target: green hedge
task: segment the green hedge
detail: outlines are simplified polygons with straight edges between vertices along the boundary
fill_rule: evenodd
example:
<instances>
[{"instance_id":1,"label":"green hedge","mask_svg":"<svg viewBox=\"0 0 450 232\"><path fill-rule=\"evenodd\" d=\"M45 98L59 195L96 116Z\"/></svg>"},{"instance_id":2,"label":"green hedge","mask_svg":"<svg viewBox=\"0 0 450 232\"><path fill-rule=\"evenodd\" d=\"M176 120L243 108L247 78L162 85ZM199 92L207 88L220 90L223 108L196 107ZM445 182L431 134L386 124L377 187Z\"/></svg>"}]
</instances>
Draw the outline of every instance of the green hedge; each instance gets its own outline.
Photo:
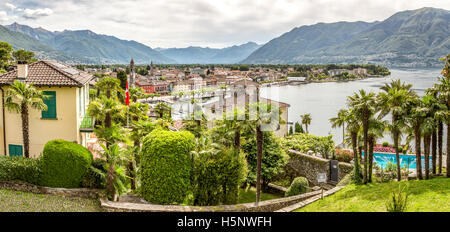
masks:
<instances>
[{"instance_id":1,"label":"green hedge","mask_svg":"<svg viewBox=\"0 0 450 232\"><path fill-rule=\"evenodd\" d=\"M86 174L93 160L92 155L89 150L78 144L72 142L61 140L53 140L48 142L44 147L42 159L42 172L40 180L40 184L43 186L55 187L72 188L80 187L82 179Z\"/></svg>"},{"instance_id":2,"label":"green hedge","mask_svg":"<svg viewBox=\"0 0 450 232\"><path fill-rule=\"evenodd\" d=\"M191 186L190 179L192 167L192 157L190 153L193 149L195 145L194 135L188 131L177 132L158 130L153 130L144 140L141 159L141 167L140 171L141 179L141 194L144 199L152 203L167 204L182 203L191 190Z\"/></svg>"},{"instance_id":3,"label":"green hedge","mask_svg":"<svg viewBox=\"0 0 450 232\"><path fill-rule=\"evenodd\" d=\"M286 192L285 195L287 197L293 196L305 193L309 191L309 184L308 180L304 177L298 177L297 176L291 184L291 185Z\"/></svg>"},{"instance_id":4,"label":"green hedge","mask_svg":"<svg viewBox=\"0 0 450 232\"><path fill-rule=\"evenodd\" d=\"M41 171L41 163L39 159L34 159L21 157L0 156L0 180L3 181L14 181L12 180L22 181L33 184L39 184L39 178Z\"/></svg>"}]
</instances>

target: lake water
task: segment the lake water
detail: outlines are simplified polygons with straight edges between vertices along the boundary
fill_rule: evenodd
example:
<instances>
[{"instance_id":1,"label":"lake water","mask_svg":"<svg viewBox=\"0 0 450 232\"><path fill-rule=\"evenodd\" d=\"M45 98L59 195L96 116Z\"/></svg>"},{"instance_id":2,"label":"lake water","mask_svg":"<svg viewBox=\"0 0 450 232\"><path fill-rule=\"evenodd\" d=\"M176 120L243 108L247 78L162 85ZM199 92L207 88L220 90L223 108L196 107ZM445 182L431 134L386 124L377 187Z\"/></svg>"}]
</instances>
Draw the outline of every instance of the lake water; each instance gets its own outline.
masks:
<instances>
[{"instance_id":1,"label":"lake water","mask_svg":"<svg viewBox=\"0 0 450 232\"><path fill-rule=\"evenodd\" d=\"M312 121L308 129L311 134L323 136L332 135L336 144L342 143L342 128L333 129L328 119L335 117L340 109L346 108L347 96L351 95L356 91L363 89L367 91L380 92L379 88L385 84L390 82L394 79L398 79L413 84L413 88L417 91L419 95L423 95L425 90L430 87L436 82L441 70L437 69L391 69L391 77L381 78L372 78L358 81L342 82L315 83L293 86L274 86L261 89L261 96L290 104L289 113L289 122L293 122L300 121L300 115L307 113L311 113ZM388 136L384 139L390 140Z\"/></svg>"}]
</instances>

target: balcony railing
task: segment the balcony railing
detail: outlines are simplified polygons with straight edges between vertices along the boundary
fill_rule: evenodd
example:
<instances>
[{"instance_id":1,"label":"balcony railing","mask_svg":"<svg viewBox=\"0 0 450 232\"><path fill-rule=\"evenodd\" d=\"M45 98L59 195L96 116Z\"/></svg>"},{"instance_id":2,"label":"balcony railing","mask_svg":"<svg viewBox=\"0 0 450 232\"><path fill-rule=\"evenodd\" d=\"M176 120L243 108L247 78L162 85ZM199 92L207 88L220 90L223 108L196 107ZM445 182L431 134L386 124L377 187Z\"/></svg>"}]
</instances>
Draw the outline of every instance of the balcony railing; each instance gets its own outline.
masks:
<instances>
[{"instance_id":1,"label":"balcony railing","mask_svg":"<svg viewBox=\"0 0 450 232\"><path fill-rule=\"evenodd\" d=\"M93 132L94 130L94 126L95 122L94 118L87 114L86 114L83 119L81 123L80 130L80 132Z\"/></svg>"}]
</instances>

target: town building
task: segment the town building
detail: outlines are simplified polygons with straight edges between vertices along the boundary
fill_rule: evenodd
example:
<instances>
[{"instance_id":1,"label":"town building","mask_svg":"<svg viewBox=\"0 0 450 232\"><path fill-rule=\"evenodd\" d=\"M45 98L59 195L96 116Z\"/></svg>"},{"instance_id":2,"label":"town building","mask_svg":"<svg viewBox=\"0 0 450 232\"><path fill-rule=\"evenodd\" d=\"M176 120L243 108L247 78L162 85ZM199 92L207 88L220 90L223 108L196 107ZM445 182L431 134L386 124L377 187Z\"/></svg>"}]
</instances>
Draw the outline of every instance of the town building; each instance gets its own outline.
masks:
<instances>
[{"instance_id":1,"label":"town building","mask_svg":"<svg viewBox=\"0 0 450 232\"><path fill-rule=\"evenodd\" d=\"M331 76L334 76L339 75L346 72L349 73L350 71L346 69L330 69L332 70L328 70L328 74Z\"/></svg>"},{"instance_id":2,"label":"town building","mask_svg":"<svg viewBox=\"0 0 450 232\"><path fill-rule=\"evenodd\" d=\"M151 81L139 79L140 80L136 81L136 85L144 89L146 93L169 94L168 86L168 83L164 81L155 81L153 80Z\"/></svg>"},{"instance_id":3,"label":"town building","mask_svg":"<svg viewBox=\"0 0 450 232\"><path fill-rule=\"evenodd\" d=\"M351 73L356 75L363 76L367 75L367 69L363 68L355 68L357 69L353 69L351 72Z\"/></svg>"},{"instance_id":4,"label":"town building","mask_svg":"<svg viewBox=\"0 0 450 232\"><path fill-rule=\"evenodd\" d=\"M86 110L89 103L89 84L93 76L64 64L56 61L38 61L31 64L18 64L17 68L0 76L0 88L2 99L0 102L2 111L0 115L1 126L0 135L0 155L23 156L24 152L22 130L22 122L21 115L17 113L9 111L5 106L5 95L10 85L16 80L24 82L28 84L33 84L37 89L42 91L47 97L44 101L48 108L45 112L29 108L29 127L30 157L40 157L44 146L49 141L55 139L62 139L75 142L81 144L86 147L89 135L93 128L92 119L87 115Z\"/></svg>"}]
</instances>

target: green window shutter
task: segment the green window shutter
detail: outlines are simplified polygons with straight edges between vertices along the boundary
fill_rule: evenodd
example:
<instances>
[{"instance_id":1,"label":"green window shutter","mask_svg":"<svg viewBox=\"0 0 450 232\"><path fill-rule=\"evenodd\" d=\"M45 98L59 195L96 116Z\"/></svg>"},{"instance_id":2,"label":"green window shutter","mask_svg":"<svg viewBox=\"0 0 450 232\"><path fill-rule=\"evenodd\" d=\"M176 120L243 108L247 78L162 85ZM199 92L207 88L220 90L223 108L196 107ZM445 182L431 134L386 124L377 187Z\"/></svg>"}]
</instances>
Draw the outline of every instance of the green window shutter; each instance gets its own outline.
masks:
<instances>
[{"instance_id":1,"label":"green window shutter","mask_svg":"<svg viewBox=\"0 0 450 232\"><path fill-rule=\"evenodd\" d=\"M9 144L9 155L12 156L23 156L23 147L21 145L17 145Z\"/></svg>"},{"instance_id":2,"label":"green window shutter","mask_svg":"<svg viewBox=\"0 0 450 232\"><path fill-rule=\"evenodd\" d=\"M56 92L54 91L43 91L44 95L48 97L45 100L44 98L44 102L47 106L47 111L42 111L42 118L56 119L57 118L56 109Z\"/></svg>"}]
</instances>

